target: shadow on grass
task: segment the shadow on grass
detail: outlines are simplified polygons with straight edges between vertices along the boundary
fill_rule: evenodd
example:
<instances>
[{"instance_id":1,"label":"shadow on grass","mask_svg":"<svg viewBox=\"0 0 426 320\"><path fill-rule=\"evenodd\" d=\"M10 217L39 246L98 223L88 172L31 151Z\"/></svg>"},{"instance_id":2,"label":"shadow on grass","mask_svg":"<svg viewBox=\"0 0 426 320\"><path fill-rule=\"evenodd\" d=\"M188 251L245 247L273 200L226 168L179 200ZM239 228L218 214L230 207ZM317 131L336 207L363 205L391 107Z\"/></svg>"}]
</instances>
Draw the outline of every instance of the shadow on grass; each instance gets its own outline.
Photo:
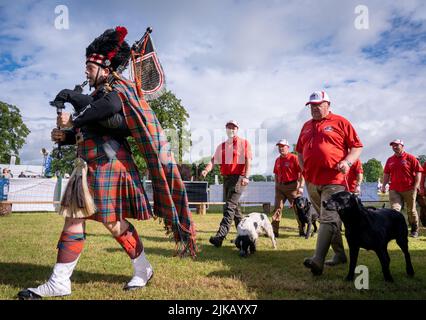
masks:
<instances>
[{"instance_id":1,"label":"shadow on grass","mask_svg":"<svg viewBox=\"0 0 426 320\"><path fill-rule=\"evenodd\" d=\"M195 268L201 268L219 261L224 266L219 269L206 274L207 279L221 278L220 283L226 284L227 280L232 281L238 280L258 299L397 299L426 299L426 287L423 263L425 256L424 250L414 250L410 252L416 274L414 278L407 277L405 269L405 261L402 253L399 249L389 250L391 261L390 269L396 283L386 283L383 279L380 263L375 253L361 249L357 265L367 265L369 272L369 290L360 291L355 288L354 282L348 282L344 280L348 271L349 263L333 267L325 267L322 276L313 276L309 270L303 266L304 258L312 256L313 250L309 249L281 250L273 250L268 242L259 247L256 253L246 258L239 257L238 250L233 245L226 243L220 249L204 242L200 246L198 257L194 260ZM160 248L148 248L147 255L170 256L170 251ZM327 258L332 256L331 248Z\"/></svg>"},{"instance_id":2,"label":"shadow on grass","mask_svg":"<svg viewBox=\"0 0 426 320\"><path fill-rule=\"evenodd\" d=\"M222 261L228 268L212 272L207 276L211 277L230 278L236 277L242 281L249 290L256 293L257 299L270 299L274 297L297 299L299 294L302 298L327 299L341 299L362 298L360 290L355 289L354 282L348 282L344 280L349 268L349 263L333 267L324 267L323 276L313 276L308 268L303 266L304 258L312 256L314 250L304 250L274 251L264 247L259 249L255 254L246 258L240 258L236 249L231 247L219 248L206 248L204 256L200 257L200 261L217 259ZM364 265L368 266L370 289L367 294L376 299L386 298L384 297L417 299L426 297L425 284L425 274L423 270L424 251L412 251L411 255L416 275L413 279L406 275L404 258L401 250L389 250L391 261L390 267L396 283L386 283L383 279L380 263L375 253L361 250L357 265ZM332 250L330 249L328 258L331 258Z\"/></svg>"},{"instance_id":3,"label":"shadow on grass","mask_svg":"<svg viewBox=\"0 0 426 320\"><path fill-rule=\"evenodd\" d=\"M52 272L53 266L48 266L24 263L10 263L0 262L0 283L4 285L9 285L13 287L24 288L33 287L43 283L48 280L49 277ZM123 275L123 276L114 274L96 273L81 271L80 272L77 267L72 276L72 281L76 283L101 282L118 283L124 283L129 280L128 276Z\"/></svg>"}]
</instances>

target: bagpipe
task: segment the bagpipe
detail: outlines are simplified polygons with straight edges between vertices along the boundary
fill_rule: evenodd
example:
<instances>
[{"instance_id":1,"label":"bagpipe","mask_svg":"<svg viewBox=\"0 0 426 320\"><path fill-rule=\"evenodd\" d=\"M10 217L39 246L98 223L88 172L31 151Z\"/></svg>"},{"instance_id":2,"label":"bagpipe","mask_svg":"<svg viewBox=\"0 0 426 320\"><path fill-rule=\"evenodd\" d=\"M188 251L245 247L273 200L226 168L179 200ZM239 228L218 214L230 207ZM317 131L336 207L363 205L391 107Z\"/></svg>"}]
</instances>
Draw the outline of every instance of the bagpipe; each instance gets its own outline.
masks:
<instances>
[{"instance_id":1,"label":"bagpipe","mask_svg":"<svg viewBox=\"0 0 426 320\"><path fill-rule=\"evenodd\" d=\"M131 64L130 75L136 86L137 94L146 101L150 101L162 95L165 91L165 79L164 72L158 58L151 38L152 28L148 27L143 36L132 44L129 58L122 61L120 65L113 71L109 73L108 77L100 87L96 88L97 94L101 97L111 91L114 81L120 79L121 75L128 65L129 59L131 60ZM94 201L89 191L87 180L87 164L82 158L77 158L74 164L74 168L61 201L59 213L65 217L82 218L92 215L96 210ZM65 102L61 99L55 99L54 101L50 101L50 105L56 108L57 115L59 116L65 108ZM75 86L73 90L67 90L65 91L81 94L89 81L85 80L84 82ZM58 147L57 158L60 159L63 157L61 149L61 142L58 142ZM99 123L107 122L109 120L104 120Z\"/></svg>"}]
</instances>

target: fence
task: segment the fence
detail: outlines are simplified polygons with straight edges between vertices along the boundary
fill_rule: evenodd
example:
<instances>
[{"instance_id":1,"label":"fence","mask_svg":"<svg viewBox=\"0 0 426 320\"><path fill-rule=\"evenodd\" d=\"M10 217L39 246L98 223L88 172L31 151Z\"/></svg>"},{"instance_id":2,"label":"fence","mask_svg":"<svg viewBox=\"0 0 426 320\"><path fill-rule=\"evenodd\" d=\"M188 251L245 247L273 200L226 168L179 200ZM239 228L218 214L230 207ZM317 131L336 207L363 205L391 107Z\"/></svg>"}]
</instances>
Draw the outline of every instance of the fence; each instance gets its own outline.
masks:
<instances>
[{"instance_id":1,"label":"fence","mask_svg":"<svg viewBox=\"0 0 426 320\"><path fill-rule=\"evenodd\" d=\"M58 205L69 179L64 179L26 178L14 178L10 179L1 179L8 182L8 188L5 188L8 195L0 199L3 205L12 205L12 211L17 212L48 211L56 211ZM197 208L198 203L208 203L208 182L193 182L189 181L184 183L187 191L190 208ZM143 184L149 200L153 202L153 191L151 181L147 180Z\"/></svg>"},{"instance_id":2,"label":"fence","mask_svg":"<svg viewBox=\"0 0 426 320\"><path fill-rule=\"evenodd\" d=\"M12 204L12 211L30 212L33 211L56 211L61 195L64 191L69 179L21 178L13 178L9 180L9 187L7 199L3 204ZM189 204L192 209L196 208L198 213L204 214L209 204L223 204L223 190L222 185L212 185L208 186L207 182L199 182L185 181L185 186L187 191ZM242 196L240 200L243 206L263 205L264 211L268 211L269 206L274 203L275 190L275 186L274 182L251 182ZM361 199L366 202L370 202L381 201L377 191L377 183L363 183L362 189ZM153 193L151 181L147 180L143 182L149 200L153 202ZM304 195L307 195L306 189ZM290 204L286 203L287 207Z\"/></svg>"}]
</instances>

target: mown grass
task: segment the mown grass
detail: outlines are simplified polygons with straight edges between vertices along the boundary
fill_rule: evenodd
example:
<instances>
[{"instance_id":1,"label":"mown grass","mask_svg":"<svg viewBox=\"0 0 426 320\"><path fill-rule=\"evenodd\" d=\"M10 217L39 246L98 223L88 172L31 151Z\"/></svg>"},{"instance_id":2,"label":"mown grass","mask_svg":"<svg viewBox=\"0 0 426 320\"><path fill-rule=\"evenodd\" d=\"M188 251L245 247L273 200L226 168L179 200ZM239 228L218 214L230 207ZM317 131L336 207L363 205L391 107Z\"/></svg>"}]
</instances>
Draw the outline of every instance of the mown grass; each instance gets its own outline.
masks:
<instances>
[{"instance_id":1,"label":"mown grass","mask_svg":"<svg viewBox=\"0 0 426 320\"><path fill-rule=\"evenodd\" d=\"M298 237L297 225L292 212L286 210L280 231L277 250L273 250L268 238L261 237L257 253L247 258L240 258L236 249L230 241L236 234L234 226L222 248L215 248L208 243L208 239L217 230L222 213L209 213L205 216L194 215L198 236L199 253L196 259L173 257L174 245L164 234L162 227L157 221L131 221L137 228L145 246L146 253L156 273L149 286L142 290L126 293L121 289L132 274L131 261L100 223L89 221L87 225L87 238L82 256L73 275L73 295L61 299L188 299L394 299L426 299L426 293L426 242L425 231L422 227L419 239L409 239L409 245L416 274L414 278L408 278L405 273L405 262L402 254L394 241L390 243L391 270L396 283L390 284L383 282L380 264L374 253L361 250L358 264L369 266L369 290L356 290L354 284L343 281L349 266L327 267L321 277L315 277L302 265L303 259L313 254L316 238L306 240ZM14 213L0 219L0 299L14 299L20 289L41 284L49 277L56 258L56 245L64 220L54 213ZM245 214L256 209L246 209Z\"/></svg>"}]
</instances>

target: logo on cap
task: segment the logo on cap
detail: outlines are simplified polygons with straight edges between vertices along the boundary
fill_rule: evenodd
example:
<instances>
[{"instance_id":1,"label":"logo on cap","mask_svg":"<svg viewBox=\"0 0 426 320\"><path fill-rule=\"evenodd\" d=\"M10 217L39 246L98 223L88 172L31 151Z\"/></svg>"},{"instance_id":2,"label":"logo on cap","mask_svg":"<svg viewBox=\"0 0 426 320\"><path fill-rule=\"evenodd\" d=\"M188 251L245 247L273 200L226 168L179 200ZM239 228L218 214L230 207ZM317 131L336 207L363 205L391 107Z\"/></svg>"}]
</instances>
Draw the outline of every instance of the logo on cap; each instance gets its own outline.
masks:
<instances>
[{"instance_id":1,"label":"logo on cap","mask_svg":"<svg viewBox=\"0 0 426 320\"><path fill-rule=\"evenodd\" d=\"M321 98L317 95L319 94L314 93L312 94L311 94L310 98L311 102L313 100L318 100Z\"/></svg>"}]
</instances>

